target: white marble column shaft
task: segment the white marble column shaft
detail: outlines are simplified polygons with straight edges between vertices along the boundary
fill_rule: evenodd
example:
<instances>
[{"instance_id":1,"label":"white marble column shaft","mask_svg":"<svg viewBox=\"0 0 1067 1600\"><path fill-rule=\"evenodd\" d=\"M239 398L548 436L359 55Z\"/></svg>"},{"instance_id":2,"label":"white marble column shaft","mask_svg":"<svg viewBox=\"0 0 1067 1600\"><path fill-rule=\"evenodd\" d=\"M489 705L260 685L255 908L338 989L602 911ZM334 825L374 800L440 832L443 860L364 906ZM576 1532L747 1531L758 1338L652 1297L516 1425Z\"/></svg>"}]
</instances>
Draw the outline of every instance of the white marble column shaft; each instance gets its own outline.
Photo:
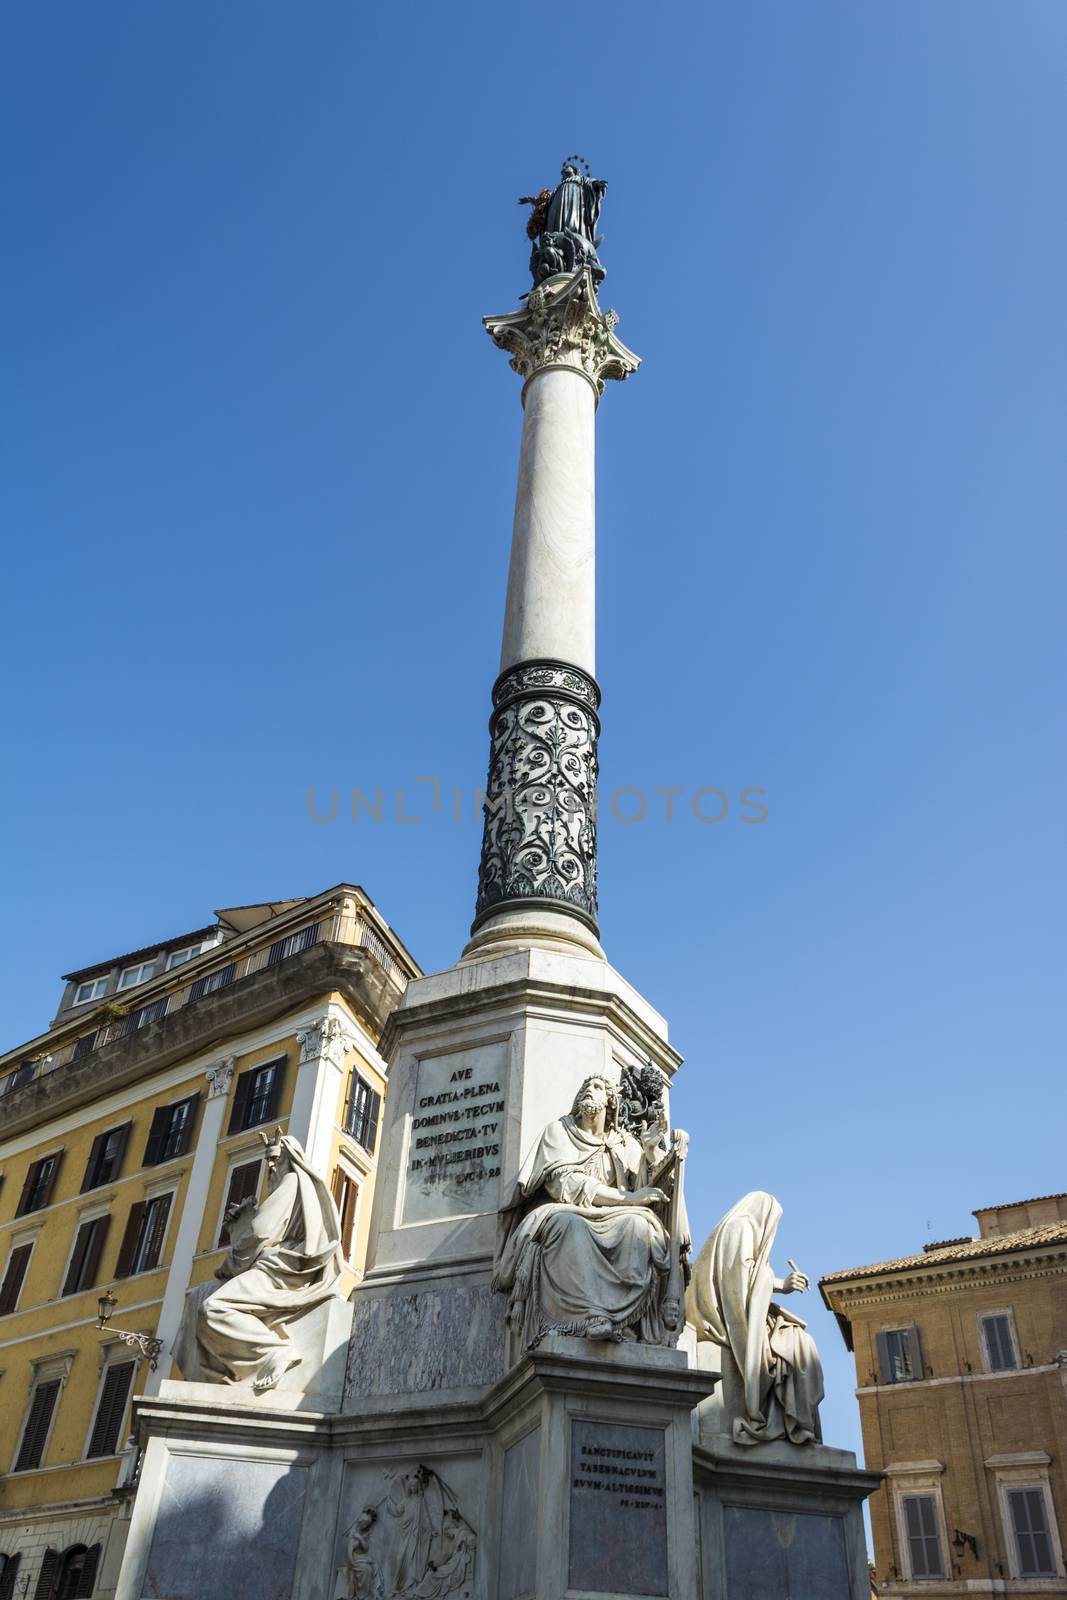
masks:
<instances>
[{"instance_id":1,"label":"white marble column shaft","mask_svg":"<svg viewBox=\"0 0 1067 1600\"><path fill-rule=\"evenodd\" d=\"M527 660L554 660L570 663L595 677L595 396L593 383L582 373L563 366L543 368L528 381L524 396L524 418L500 665L501 673Z\"/></svg>"}]
</instances>

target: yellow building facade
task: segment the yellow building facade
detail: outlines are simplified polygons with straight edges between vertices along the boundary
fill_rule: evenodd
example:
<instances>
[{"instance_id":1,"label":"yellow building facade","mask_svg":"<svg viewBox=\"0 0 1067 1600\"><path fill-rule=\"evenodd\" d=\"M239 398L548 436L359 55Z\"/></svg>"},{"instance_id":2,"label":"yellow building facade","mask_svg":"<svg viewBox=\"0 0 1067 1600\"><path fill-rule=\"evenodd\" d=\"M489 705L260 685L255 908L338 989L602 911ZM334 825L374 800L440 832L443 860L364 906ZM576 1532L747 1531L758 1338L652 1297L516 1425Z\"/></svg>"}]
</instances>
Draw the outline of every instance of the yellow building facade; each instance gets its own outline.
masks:
<instances>
[{"instance_id":1,"label":"yellow building facade","mask_svg":"<svg viewBox=\"0 0 1067 1600\"><path fill-rule=\"evenodd\" d=\"M328 1179L341 1217L346 1295L360 1279L366 1250L386 1068L376 1046L386 1021L418 967L363 890L344 884L307 899L223 909L209 927L68 974L60 1009L48 1031L0 1060L0 1600L108 1596L117 1581L136 1469L135 1450L128 1443L131 1398L154 1393L167 1375L187 1289L211 1277L224 1255L225 1210L238 1199L263 1193L265 1136L278 1127L300 1140L312 1165ZM101 1329L98 1299L110 1291L117 1305ZM141 1335L149 1354L122 1336Z\"/></svg>"},{"instance_id":2,"label":"yellow building facade","mask_svg":"<svg viewBox=\"0 0 1067 1600\"><path fill-rule=\"evenodd\" d=\"M866 1466L885 1475L870 1504L879 1595L927 1595L932 1600L971 1594L1067 1596L1067 1195L1059 1194L977 1210L979 1235L926 1245L919 1254L826 1275L819 1286L855 1358Z\"/></svg>"}]
</instances>

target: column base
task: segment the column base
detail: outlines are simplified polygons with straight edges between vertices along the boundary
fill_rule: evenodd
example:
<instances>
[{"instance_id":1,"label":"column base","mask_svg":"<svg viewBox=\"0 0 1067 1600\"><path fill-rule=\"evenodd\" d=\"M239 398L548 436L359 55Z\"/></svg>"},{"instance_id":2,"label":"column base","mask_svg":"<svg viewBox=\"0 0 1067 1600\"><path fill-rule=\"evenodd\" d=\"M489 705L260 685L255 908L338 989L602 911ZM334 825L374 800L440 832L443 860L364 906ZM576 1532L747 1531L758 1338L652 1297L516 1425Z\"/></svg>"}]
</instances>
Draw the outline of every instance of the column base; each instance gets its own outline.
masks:
<instances>
[{"instance_id":1,"label":"column base","mask_svg":"<svg viewBox=\"0 0 1067 1600\"><path fill-rule=\"evenodd\" d=\"M596 935L584 921L566 912L553 910L540 905L512 909L503 909L476 926L459 959L458 966L489 959L524 949L535 948L605 962L606 956Z\"/></svg>"}]
</instances>

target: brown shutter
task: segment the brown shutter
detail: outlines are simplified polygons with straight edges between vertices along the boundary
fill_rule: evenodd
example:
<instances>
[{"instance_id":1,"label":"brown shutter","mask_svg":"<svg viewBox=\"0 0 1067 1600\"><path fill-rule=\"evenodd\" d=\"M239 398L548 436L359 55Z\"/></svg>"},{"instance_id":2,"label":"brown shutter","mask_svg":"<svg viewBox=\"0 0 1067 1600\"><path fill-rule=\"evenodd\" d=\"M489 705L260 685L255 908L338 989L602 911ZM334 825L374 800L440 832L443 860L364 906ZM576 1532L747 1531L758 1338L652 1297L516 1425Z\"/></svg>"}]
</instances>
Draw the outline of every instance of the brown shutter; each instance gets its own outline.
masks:
<instances>
[{"instance_id":1,"label":"brown shutter","mask_svg":"<svg viewBox=\"0 0 1067 1600\"><path fill-rule=\"evenodd\" d=\"M56 1589L61 1568L62 1559L59 1553L51 1549L47 1549L44 1556L33 1600L55 1600Z\"/></svg>"},{"instance_id":2,"label":"brown shutter","mask_svg":"<svg viewBox=\"0 0 1067 1600\"><path fill-rule=\"evenodd\" d=\"M62 1149L51 1158L52 1163L44 1189L38 1201L36 1209L42 1209L50 1203L56 1184L63 1158Z\"/></svg>"},{"instance_id":3,"label":"brown shutter","mask_svg":"<svg viewBox=\"0 0 1067 1600\"><path fill-rule=\"evenodd\" d=\"M88 1600L92 1595L95 1583L97 1570L102 1548L100 1544L96 1544L86 1551L81 1571L78 1577L77 1582L72 1592L73 1600Z\"/></svg>"},{"instance_id":4,"label":"brown shutter","mask_svg":"<svg viewBox=\"0 0 1067 1600\"><path fill-rule=\"evenodd\" d=\"M331 1187L332 1196L339 1213L343 1202L345 1175L342 1168L338 1166L334 1172Z\"/></svg>"},{"instance_id":5,"label":"brown shutter","mask_svg":"<svg viewBox=\"0 0 1067 1600\"><path fill-rule=\"evenodd\" d=\"M112 1364L106 1371L87 1456L94 1457L110 1455L116 1452L136 1365L131 1361Z\"/></svg>"},{"instance_id":6,"label":"brown shutter","mask_svg":"<svg viewBox=\"0 0 1067 1600\"><path fill-rule=\"evenodd\" d=\"M368 1111L365 1147L368 1153L373 1156L375 1148L381 1105L381 1095L372 1089L370 1093L370 1101Z\"/></svg>"},{"instance_id":7,"label":"brown shutter","mask_svg":"<svg viewBox=\"0 0 1067 1600\"><path fill-rule=\"evenodd\" d=\"M94 1138L81 1186L80 1192L84 1193L96 1186L98 1179L96 1174L101 1161L103 1150L109 1134L105 1131Z\"/></svg>"},{"instance_id":8,"label":"brown shutter","mask_svg":"<svg viewBox=\"0 0 1067 1600\"><path fill-rule=\"evenodd\" d=\"M66 1278L61 1291L62 1297L75 1293L80 1286L82 1269L95 1225L95 1220L81 1224L76 1235Z\"/></svg>"},{"instance_id":9,"label":"brown shutter","mask_svg":"<svg viewBox=\"0 0 1067 1600\"><path fill-rule=\"evenodd\" d=\"M137 1201L131 1207L119 1252L114 1276L120 1278L129 1277L146 1209L144 1201Z\"/></svg>"},{"instance_id":10,"label":"brown shutter","mask_svg":"<svg viewBox=\"0 0 1067 1600\"><path fill-rule=\"evenodd\" d=\"M234 1168L231 1173L228 1189L223 1209L223 1222L218 1240L219 1247L229 1244L229 1232L225 1217L231 1205L240 1203L244 1199L255 1196L258 1190L260 1175L260 1162L258 1158Z\"/></svg>"},{"instance_id":11,"label":"brown shutter","mask_svg":"<svg viewBox=\"0 0 1067 1600\"><path fill-rule=\"evenodd\" d=\"M82 1290L95 1286L98 1280L100 1264L111 1223L111 1215L95 1218L92 1225L93 1231L87 1250L79 1286Z\"/></svg>"},{"instance_id":12,"label":"brown shutter","mask_svg":"<svg viewBox=\"0 0 1067 1600\"><path fill-rule=\"evenodd\" d=\"M106 1175L103 1181L110 1182L119 1177L121 1173L132 1125L129 1121L116 1129L110 1131L117 1136L117 1144L113 1159L113 1164L111 1169Z\"/></svg>"},{"instance_id":13,"label":"brown shutter","mask_svg":"<svg viewBox=\"0 0 1067 1600\"><path fill-rule=\"evenodd\" d=\"M173 1157L184 1155L190 1147L196 1126L200 1096L198 1091L179 1104L183 1106L188 1105L190 1109L183 1128L179 1146L173 1153ZM179 1107L171 1108L176 1111Z\"/></svg>"},{"instance_id":14,"label":"brown shutter","mask_svg":"<svg viewBox=\"0 0 1067 1600\"><path fill-rule=\"evenodd\" d=\"M11 1250L0 1293L0 1316L7 1315L15 1309L24 1280L33 1247L32 1243L18 1246Z\"/></svg>"},{"instance_id":15,"label":"brown shutter","mask_svg":"<svg viewBox=\"0 0 1067 1600\"><path fill-rule=\"evenodd\" d=\"M37 1163L33 1162L27 1170L15 1215L19 1216L23 1215L34 1185Z\"/></svg>"},{"instance_id":16,"label":"brown shutter","mask_svg":"<svg viewBox=\"0 0 1067 1600\"><path fill-rule=\"evenodd\" d=\"M0 1600L14 1600L14 1586L21 1558L21 1554L5 1555L2 1573L0 1573Z\"/></svg>"},{"instance_id":17,"label":"brown shutter","mask_svg":"<svg viewBox=\"0 0 1067 1600\"><path fill-rule=\"evenodd\" d=\"M34 1470L40 1465L48 1432L61 1386L59 1378L36 1384L14 1471Z\"/></svg>"},{"instance_id":18,"label":"brown shutter","mask_svg":"<svg viewBox=\"0 0 1067 1600\"><path fill-rule=\"evenodd\" d=\"M248 1103L255 1071L255 1069L249 1069L239 1075L236 1083L232 1108L227 1130L227 1136L244 1130Z\"/></svg>"},{"instance_id":19,"label":"brown shutter","mask_svg":"<svg viewBox=\"0 0 1067 1600\"><path fill-rule=\"evenodd\" d=\"M344 1207L341 1219L342 1228L341 1233L342 1250L346 1260L350 1259L358 1193L358 1188L354 1181L346 1177L344 1200Z\"/></svg>"},{"instance_id":20,"label":"brown shutter","mask_svg":"<svg viewBox=\"0 0 1067 1600\"><path fill-rule=\"evenodd\" d=\"M140 1270L144 1271L153 1269L159 1265L163 1240L172 1199L171 1194L155 1197L148 1205L148 1233L145 1244Z\"/></svg>"},{"instance_id":21,"label":"brown shutter","mask_svg":"<svg viewBox=\"0 0 1067 1600\"><path fill-rule=\"evenodd\" d=\"M273 1121L277 1116L281 1098L281 1094L285 1079L288 1062L285 1056L270 1064L275 1068L271 1086L269 1102L263 1118L264 1122Z\"/></svg>"},{"instance_id":22,"label":"brown shutter","mask_svg":"<svg viewBox=\"0 0 1067 1600\"><path fill-rule=\"evenodd\" d=\"M143 1160L144 1167L160 1163L164 1145L169 1131L172 1109L170 1105L158 1107L154 1112Z\"/></svg>"}]
</instances>

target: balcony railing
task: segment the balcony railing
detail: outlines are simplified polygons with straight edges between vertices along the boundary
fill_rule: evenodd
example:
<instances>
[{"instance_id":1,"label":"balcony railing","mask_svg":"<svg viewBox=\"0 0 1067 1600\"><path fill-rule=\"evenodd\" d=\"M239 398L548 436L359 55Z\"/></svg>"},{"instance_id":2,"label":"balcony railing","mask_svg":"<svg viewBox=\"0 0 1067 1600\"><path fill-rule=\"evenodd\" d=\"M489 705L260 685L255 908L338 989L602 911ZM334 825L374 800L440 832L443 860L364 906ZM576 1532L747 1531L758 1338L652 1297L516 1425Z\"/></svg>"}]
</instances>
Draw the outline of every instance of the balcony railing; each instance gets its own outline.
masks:
<instances>
[{"instance_id":1,"label":"balcony railing","mask_svg":"<svg viewBox=\"0 0 1067 1600\"><path fill-rule=\"evenodd\" d=\"M222 989L236 981L287 960L320 942L341 942L366 949L387 974L403 986L409 974L393 956L378 931L361 912L339 909L274 941L264 943L123 1015L107 1017L107 1006L92 1019L96 1027L77 1038L64 1041L53 1054L25 1060L0 1079L0 1099L26 1083L48 1075L73 1061L87 1058L108 1043L131 1036L136 1030ZM221 957L226 946L217 947Z\"/></svg>"}]
</instances>

